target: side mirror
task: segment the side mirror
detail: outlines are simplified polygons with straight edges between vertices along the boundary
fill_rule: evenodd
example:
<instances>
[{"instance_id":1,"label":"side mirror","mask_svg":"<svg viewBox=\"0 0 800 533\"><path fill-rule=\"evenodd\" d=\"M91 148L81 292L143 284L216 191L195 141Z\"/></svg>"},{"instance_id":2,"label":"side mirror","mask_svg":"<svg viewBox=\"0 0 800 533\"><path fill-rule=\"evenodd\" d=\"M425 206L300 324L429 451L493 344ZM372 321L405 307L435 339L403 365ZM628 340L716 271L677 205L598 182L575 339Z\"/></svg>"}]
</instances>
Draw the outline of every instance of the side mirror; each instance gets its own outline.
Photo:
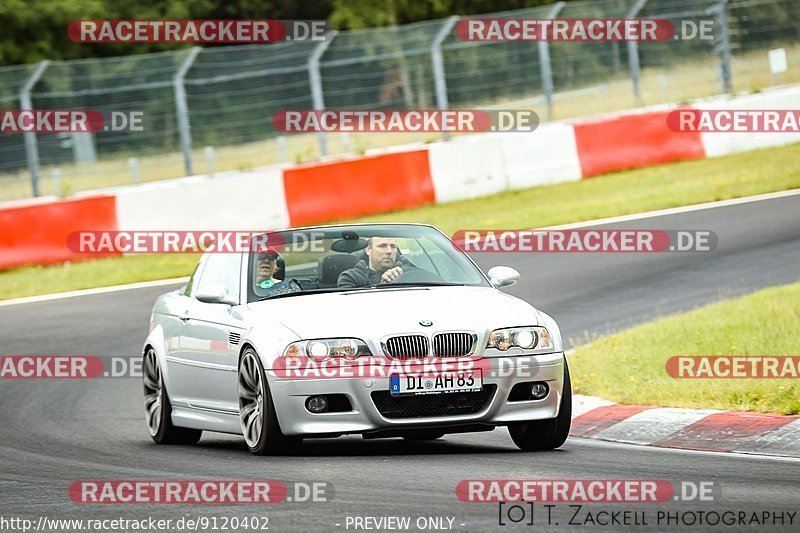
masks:
<instances>
[{"instance_id":1,"label":"side mirror","mask_svg":"<svg viewBox=\"0 0 800 533\"><path fill-rule=\"evenodd\" d=\"M520 274L516 269L505 266L495 266L489 270L487 274L493 287L497 288L514 285L520 279Z\"/></svg>"},{"instance_id":2,"label":"side mirror","mask_svg":"<svg viewBox=\"0 0 800 533\"><path fill-rule=\"evenodd\" d=\"M195 296L197 300L206 303L216 304L237 305L239 302L232 296L228 295L226 287L222 284L208 284L198 291L198 292Z\"/></svg>"}]
</instances>

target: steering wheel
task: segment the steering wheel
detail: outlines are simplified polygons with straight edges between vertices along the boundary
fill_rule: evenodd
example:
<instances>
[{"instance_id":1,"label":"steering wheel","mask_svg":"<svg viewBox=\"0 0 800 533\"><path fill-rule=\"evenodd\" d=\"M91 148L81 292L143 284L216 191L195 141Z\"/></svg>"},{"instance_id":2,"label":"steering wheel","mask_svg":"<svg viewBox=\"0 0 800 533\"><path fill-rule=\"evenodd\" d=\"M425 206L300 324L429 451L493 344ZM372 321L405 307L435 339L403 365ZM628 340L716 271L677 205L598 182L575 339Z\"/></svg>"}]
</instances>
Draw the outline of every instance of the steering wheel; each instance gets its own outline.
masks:
<instances>
[{"instance_id":1,"label":"steering wheel","mask_svg":"<svg viewBox=\"0 0 800 533\"><path fill-rule=\"evenodd\" d=\"M440 276L422 269L415 269L413 270L405 271L398 276L392 283L415 283L419 282L430 283L445 282Z\"/></svg>"},{"instance_id":2,"label":"steering wheel","mask_svg":"<svg viewBox=\"0 0 800 533\"><path fill-rule=\"evenodd\" d=\"M286 281L287 285L288 285L292 292L299 292L303 291L303 289L301 285L297 280L293 279L288 279L290 280Z\"/></svg>"}]
</instances>

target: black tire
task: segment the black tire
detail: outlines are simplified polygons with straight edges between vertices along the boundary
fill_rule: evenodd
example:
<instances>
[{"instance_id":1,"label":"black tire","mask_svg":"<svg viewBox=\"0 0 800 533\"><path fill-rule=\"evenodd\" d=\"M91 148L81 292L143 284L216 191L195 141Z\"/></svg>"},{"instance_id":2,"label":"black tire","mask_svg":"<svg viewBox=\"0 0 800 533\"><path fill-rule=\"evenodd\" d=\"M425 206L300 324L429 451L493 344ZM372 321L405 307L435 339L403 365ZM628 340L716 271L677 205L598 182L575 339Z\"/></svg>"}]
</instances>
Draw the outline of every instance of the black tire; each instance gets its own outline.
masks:
<instances>
[{"instance_id":1,"label":"black tire","mask_svg":"<svg viewBox=\"0 0 800 533\"><path fill-rule=\"evenodd\" d=\"M288 437L283 434L275 411L274 404L264 370L259 357L252 348L246 348L240 359L238 375L240 418L242 429L248 449L255 455L263 456L268 455L285 455L296 451L302 444L302 437ZM246 390L250 384L246 381L246 373L253 370L257 371L262 387L260 397L249 398ZM256 431L248 437L247 433L248 427L244 415L261 417L261 421ZM248 402L255 401L258 406L257 412L252 415ZM250 366L246 367L245 365L255 365L255 370Z\"/></svg>"},{"instance_id":2,"label":"black tire","mask_svg":"<svg viewBox=\"0 0 800 533\"><path fill-rule=\"evenodd\" d=\"M564 379L563 392L558 416L554 419L540 420L510 424L508 427L511 438L520 449L524 451L553 450L562 446L568 437L571 425L572 405L572 396L570 375L567 362L565 357L564 364Z\"/></svg>"},{"instance_id":3,"label":"black tire","mask_svg":"<svg viewBox=\"0 0 800 533\"><path fill-rule=\"evenodd\" d=\"M178 427L173 424L171 419L172 409L168 394L164 384L157 356L152 348L148 348L143 357L143 384L145 399L146 420L150 436L157 444L172 445L194 445L199 441L202 435L202 430ZM159 402L158 408L159 412L158 423L154 422L148 407L152 407L153 401ZM158 379L153 381L153 370L157 373ZM156 396L154 401L152 395Z\"/></svg>"}]
</instances>

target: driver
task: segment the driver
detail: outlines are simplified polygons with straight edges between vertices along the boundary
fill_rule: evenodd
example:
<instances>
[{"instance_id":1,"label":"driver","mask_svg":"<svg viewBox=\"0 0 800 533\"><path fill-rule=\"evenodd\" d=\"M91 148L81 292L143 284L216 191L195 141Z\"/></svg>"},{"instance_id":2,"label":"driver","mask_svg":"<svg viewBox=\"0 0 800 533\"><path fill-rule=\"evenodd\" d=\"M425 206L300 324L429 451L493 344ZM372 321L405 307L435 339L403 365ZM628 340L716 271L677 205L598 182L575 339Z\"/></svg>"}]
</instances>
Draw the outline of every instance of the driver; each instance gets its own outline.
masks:
<instances>
[{"instance_id":1,"label":"driver","mask_svg":"<svg viewBox=\"0 0 800 533\"><path fill-rule=\"evenodd\" d=\"M365 249L366 259L362 259L356 263L354 267L344 271L340 275L337 282L338 288L352 288L369 286L394 282L402 273L419 269L399 254L397 242L394 238L373 237L367 240L367 245Z\"/></svg>"}]
</instances>

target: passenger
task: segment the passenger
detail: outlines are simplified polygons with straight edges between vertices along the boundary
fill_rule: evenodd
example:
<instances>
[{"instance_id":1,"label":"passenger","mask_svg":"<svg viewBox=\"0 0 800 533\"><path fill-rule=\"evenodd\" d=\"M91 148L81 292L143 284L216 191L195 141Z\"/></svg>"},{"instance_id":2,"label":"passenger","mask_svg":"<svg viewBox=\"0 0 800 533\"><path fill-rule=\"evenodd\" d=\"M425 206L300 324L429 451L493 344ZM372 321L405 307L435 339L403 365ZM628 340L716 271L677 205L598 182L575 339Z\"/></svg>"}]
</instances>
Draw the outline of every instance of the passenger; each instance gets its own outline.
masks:
<instances>
[{"instance_id":1,"label":"passenger","mask_svg":"<svg viewBox=\"0 0 800 533\"><path fill-rule=\"evenodd\" d=\"M256 272L256 278L255 283L257 287L264 289L269 289L283 281L274 277L278 270L277 264L279 256L277 251L270 249L265 252L257 254L258 262Z\"/></svg>"},{"instance_id":2,"label":"passenger","mask_svg":"<svg viewBox=\"0 0 800 533\"><path fill-rule=\"evenodd\" d=\"M354 267L344 271L340 275L337 282L337 288L352 288L369 286L392 282L405 272L419 269L399 253L397 240L393 238L374 237L367 240L367 245L364 251L367 257L357 262Z\"/></svg>"}]
</instances>

